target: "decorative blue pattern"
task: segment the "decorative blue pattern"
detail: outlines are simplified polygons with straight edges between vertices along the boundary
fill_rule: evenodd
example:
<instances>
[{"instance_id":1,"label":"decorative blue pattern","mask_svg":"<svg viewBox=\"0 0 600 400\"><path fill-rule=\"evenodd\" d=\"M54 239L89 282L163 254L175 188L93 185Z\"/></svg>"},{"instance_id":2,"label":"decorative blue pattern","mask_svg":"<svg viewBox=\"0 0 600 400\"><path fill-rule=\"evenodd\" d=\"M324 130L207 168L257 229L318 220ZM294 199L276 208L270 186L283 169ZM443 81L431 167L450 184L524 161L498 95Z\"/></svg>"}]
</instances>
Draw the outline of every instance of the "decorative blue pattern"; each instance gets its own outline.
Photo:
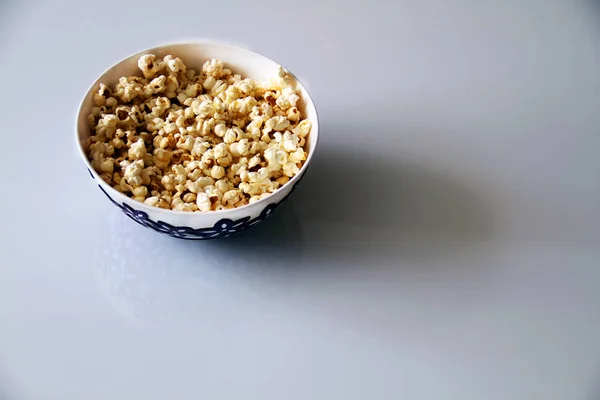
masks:
<instances>
[{"instance_id":1,"label":"decorative blue pattern","mask_svg":"<svg viewBox=\"0 0 600 400\"><path fill-rule=\"evenodd\" d=\"M224 218L216 222L213 227L196 229L184 226L174 226L162 221L155 221L151 220L146 212L135 209L125 203L120 204L111 198L109 194L99 185L98 186L111 202L125 213L129 217L138 223L159 232L178 238L195 240L212 239L230 236L256 225L265 219L286 200L289 195L296 189L302 178L302 176L294 185L289 193L278 203L274 203L270 204L263 209L259 216L253 219L246 217L233 221L234 220Z\"/></svg>"}]
</instances>

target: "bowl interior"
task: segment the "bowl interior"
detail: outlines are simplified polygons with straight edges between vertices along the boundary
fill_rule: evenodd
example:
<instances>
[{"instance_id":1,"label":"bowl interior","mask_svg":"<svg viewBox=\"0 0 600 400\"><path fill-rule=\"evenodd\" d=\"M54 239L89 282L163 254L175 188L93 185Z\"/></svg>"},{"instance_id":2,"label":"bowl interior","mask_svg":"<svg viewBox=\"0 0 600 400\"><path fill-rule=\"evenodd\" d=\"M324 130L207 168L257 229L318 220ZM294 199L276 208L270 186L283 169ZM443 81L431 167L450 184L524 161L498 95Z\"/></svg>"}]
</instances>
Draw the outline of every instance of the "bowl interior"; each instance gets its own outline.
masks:
<instances>
[{"instance_id":1,"label":"bowl interior","mask_svg":"<svg viewBox=\"0 0 600 400\"><path fill-rule=\"evenodd\" d=\"M181 58L186 65L188 69L200 70L204 62L213 58L221 60L227 68L245 77L256 79L266 79L277 76L279 64L264 56L246 49L229 45L213 43L183 43L162 46L140 52L119 62L104 72L89 89L80 106L77 119L77 133L79 141L79 149L92 174L99 178L89 162L81 144L86 139L93 133L88 124L87 118L93 106L93 94L98 88L100 83L111 85L116 84L121 76L143 76L136 63L141 55L152 53L161 58L169 54ZM299 173L284 186L292 185L304 172L312 156L317 143L318 133L318 120L315 107L306 89L296 78L296 87L302 97L297 106L304 118L309 119L313 125L308 137L306 150L308 154L307 159ZM113 195L120 197L127 197L113 189ZM269 197L252 204L258 204Z\"/></svg>"}]
</instances>

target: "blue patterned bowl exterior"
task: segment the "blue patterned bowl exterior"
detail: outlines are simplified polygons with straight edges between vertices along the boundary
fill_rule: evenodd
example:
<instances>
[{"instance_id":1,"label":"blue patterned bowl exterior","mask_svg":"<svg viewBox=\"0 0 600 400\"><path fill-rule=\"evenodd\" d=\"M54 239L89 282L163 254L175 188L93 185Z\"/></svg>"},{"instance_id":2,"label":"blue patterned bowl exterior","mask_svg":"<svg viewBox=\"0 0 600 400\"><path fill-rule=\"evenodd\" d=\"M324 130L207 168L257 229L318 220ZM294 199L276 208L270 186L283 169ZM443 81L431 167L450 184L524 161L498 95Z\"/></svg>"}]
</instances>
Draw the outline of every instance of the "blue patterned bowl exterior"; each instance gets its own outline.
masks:
<instances>
[{"instance_id":1,"label":"blue patterned bowl exterior","mask_svg":"<svg viewBox=\"0 0 600 400\"><path fill-rule=\"evenodd\" d=\"M265 206L257 217L253 218L249 216L244 217L234 220L227 218L219 219L212 227L195 229L187 226L175 226L163 221L157 220L152 220L146 212L141 210L137 210L128 204L115 201L100 184L98 186L108 199L126 215L133 220L143 226L164 234L177 238L191 240L201 240L221 238L230 236L243 231L260 223L275 211L288 197L298 186L302 177L300 177L292 187L289 193L278 202L272 202ZM92 179L96 179L90 170L88 170Z\"/></svg>"}]
</instances>

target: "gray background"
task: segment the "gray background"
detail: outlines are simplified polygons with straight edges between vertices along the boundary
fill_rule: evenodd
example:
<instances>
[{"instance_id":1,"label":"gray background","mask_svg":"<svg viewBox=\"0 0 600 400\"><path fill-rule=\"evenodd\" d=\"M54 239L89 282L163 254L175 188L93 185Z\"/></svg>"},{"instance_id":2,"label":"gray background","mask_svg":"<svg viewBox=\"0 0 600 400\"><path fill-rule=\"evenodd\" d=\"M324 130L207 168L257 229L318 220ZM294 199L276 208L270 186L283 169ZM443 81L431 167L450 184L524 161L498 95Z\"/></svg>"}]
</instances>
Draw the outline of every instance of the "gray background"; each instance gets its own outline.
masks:
<instances>
[{"instance_id":1,"label":"gray background","mask_svg":"<svg viewBox=\"0 0 600 400\"><path fill-rule=\"evenodd\" d=\"M117 2L54 1L33 3L2 0L0 4L0 85L2 193L0 295L0 399L328 399L588 400L600 398L600 11L598 2L569 0L406 0L387 3L312 1ZM92 183L76 152L73 129L76 107L88 86L108 65L136 51L168 41L206 37L239 43L274 58L305 80L319 110L322 124L320 148L306 179L285 207L259 228L229 240L193 244L164 237L136 225L118 212Z\"/></svg>"}]
</instances>

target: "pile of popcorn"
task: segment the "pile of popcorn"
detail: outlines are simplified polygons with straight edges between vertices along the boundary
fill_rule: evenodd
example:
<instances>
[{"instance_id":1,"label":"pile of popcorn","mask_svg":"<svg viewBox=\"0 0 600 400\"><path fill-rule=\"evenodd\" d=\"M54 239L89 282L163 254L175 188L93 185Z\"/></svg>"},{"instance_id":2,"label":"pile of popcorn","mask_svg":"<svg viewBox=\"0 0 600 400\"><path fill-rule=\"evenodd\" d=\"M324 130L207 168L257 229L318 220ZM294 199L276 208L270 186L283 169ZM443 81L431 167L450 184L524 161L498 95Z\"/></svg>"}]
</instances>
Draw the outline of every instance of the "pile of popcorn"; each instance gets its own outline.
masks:
<instances>
[{"instance_id":1,"label":"pile of popcorn","mask_svg":"<svg viewBox=\"0 0 600 400\"><path fill-rule=\"evenodd\" d=\"M121 77L116 85L110 88L102 83L93 96L95 106L88 118L94 134L84 143L91 165L111 187L136 200L152 206L179 211L198 211L205 212L239 207L259 200L271 194L297 174L307 157L305 147L311 127L310 121L303 118L296 104L300 99L292 79L281 67L277 77L269 80L244 79L215 59L206 62L199 72L187 68L181 59L168 55L161 60L154 55L146 54L137 63L144 77Z\"/></svg>"}]
</instances>

